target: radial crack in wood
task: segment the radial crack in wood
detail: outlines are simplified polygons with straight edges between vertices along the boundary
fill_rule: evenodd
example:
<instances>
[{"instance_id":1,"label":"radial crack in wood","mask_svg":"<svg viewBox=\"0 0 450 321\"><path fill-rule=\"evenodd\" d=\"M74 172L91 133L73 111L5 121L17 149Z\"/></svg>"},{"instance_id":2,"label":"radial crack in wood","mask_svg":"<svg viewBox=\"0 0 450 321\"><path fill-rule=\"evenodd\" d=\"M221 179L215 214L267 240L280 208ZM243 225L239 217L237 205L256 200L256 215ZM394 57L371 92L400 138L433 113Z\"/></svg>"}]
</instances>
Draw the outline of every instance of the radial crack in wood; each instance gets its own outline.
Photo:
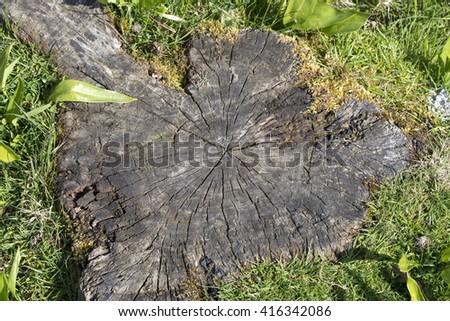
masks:
<instances>
[{"instance_id":1,"label":"radial crack in wood","mask_svg":"<svg viewBox=\"0 0 450 321\"><path fill-rule=\"evenodd\" d=\"M389 178L407 165L411 154L411 145L400 129L379 116L375 106L366 102L350 100L336 113L322 111L314 114L306 112L313 99L308 89L294 86L296 71L302 66L291 44L285 42L274 32L247 30L239 32L234 42L221 41L205 34L194 36L188 51L190 65L185 92L164 88L148 75L147 67L123 53L115 30L95 1L16 1L10 0L5 15L17 25L23 38L38 44L68 76L122 92L139 99L128 105L74 105L61 115L64 143L59 153L57 188L65 208L74 222L96 241L88 256L80 281L84 299L92 300L181 299L189 276L206 274L207 283L238 270L239 264L260 259L288 259L306 252L330 254L345 250L366 212L364 205L369 198L368 181Z\"/></svg>"}]
</instances>

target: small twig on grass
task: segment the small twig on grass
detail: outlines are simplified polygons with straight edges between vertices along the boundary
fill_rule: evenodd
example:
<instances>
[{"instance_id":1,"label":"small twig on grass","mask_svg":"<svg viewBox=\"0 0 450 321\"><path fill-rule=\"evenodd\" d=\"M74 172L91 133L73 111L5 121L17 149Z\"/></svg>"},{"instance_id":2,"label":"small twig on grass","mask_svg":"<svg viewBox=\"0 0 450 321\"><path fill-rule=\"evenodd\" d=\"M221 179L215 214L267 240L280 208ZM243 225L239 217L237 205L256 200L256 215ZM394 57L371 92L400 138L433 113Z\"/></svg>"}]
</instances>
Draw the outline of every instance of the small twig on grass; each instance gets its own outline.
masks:
<instances>
[{"instance_id":1,"label":"small twig on grass","mask_svg":"<svg viewBox=\"0 0 450 321\"><path fill-rule=\"evenodd\" d=\"M177 33L175 32L177 31L167 26L161 22L151 16L149 16L149 18L160 26L164 28L173 33Z\"/></svg>"}]
</instances>

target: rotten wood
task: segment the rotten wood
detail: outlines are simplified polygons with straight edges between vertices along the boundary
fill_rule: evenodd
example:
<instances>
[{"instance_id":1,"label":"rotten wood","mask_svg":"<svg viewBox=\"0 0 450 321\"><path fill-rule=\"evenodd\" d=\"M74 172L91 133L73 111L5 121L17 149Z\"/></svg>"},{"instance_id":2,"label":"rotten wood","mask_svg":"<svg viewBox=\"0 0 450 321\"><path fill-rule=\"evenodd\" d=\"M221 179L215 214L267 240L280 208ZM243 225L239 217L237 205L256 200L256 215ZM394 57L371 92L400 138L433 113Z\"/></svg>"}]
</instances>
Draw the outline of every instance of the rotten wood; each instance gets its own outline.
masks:
<instances>
[{"instance_id":1,"label":"rotten wood","mask_svg":"<svg viewBox=\"0 0 450 321\"><path fill-rule=\"evenodd\" d=\"M196 35L190 43L188 53L190 64L185 92L166 88L149 76L147 66L135 61L123 51L120 38L100 7L93 1L11 1L0 1L4 16L17 26L21 37L36 44L49 55L68 77L82 80L136 97L137 101L128 105L105 104L97 105L75 104L61 115L60 125L64 129L58 167L57 191L69 215L95 242L82 272L80 283L83 297L88 300L183 299L186 281L192 276L204 274L210 283L237 270L240 264L261 259L288 259L306 252L330 254L346 250L366 213L365 203L370 197L368 181L390 178L409 163L412 145L401 130L378 115L376 105L350 99L337 113L320 112L315 114L306 112L313 99L308 89L294 86L297 67L301 64L290 44L284 42L273 32L250 30L241 31L234 42L220 41L207 34Z\"/></svg>"}]
</instances>

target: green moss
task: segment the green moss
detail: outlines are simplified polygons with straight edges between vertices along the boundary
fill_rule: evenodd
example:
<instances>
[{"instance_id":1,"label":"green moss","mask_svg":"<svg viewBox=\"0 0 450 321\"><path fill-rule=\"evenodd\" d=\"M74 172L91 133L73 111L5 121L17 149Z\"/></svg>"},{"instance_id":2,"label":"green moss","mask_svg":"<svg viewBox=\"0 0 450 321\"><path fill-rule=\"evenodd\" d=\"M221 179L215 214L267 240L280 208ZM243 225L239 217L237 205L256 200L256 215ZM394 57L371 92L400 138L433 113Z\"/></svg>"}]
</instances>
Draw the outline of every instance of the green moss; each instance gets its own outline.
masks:
<instances>
[{"instance_id":1,"label":"green moss","mask_svg":"<svg viewBox=\"0 0 450 321\"><path fill-rule=\"evenodd\" d=\"M196 28L196 33L201 33L212 36L219 42L223 42L234 43L238 38L240 30L234 26L227 26L218 21L206 21L199 24Z\"/></svg>"},{"instance_id":2,"label":"green moss","mask_svg":"<svg viewBox=\"0 0 450 321\"><path fill-rule=\"evenodd\" d=\"M318 50L312 48L320 48L320 40L317 36L309 37L303 37L280 35L283 42L290 43L293 48L293 54L297 56L300 62L297 71L297 76L296 85L300 87L307 86L310 90L314 99L308 111L313 113L324 109L329 111L338 110L348 99L366 100L370 102L374 102L374 97L371 93L358 83L357 79L353 77L344 69L339 68L337 61L325 61L327 58L321 58Z\"/></svg>"},{"instance_id":3,"label":"green moss","mask_svg":"<svg viewBox=\"0 0 450 321\"><path fill-rule=\"evenodd\" d=\"M309 110L313 112L324 109L329 110L337 110L349 99L365 100L374 103L380 107L385 117L395 122L407 134L418 137L424 137L434 120L427 106L427 85L425 81L419 79L426 79L425 75L417 68L400 56L390 67L381 69L377 64L364 66L359 61L353 64L345 63L337 53L330 50L329 37L322 35L316 35L301 37L283 35L281 39L292 44L294 49L293 53L299 57L300 62L297 72L297 86L307 86L311 90L314 100ZM373 36L372 32L378 34L377 30L367 30L365 37ZM370 55L369 48L366 46L367 52L361 52L361 55ZM362 35L355 35L357 39ZM346 39L351 38L349 34ZM353 42L351 46L356 46Z\"/></svg>"},{"instance_id":4,"label":"green moss","mask_svg":"<svg viewBox=\"0 0 450 321\"><path fill-rule=\"evenodd\" d=\"M158 80L167 87L176 89L183 90L183 84L187 69L188 65L188 60L186 56L184 48L177 48L166 54L154 55L148 62L150 67L149 74L153 77Z\"/></svg>"}]
</instances>

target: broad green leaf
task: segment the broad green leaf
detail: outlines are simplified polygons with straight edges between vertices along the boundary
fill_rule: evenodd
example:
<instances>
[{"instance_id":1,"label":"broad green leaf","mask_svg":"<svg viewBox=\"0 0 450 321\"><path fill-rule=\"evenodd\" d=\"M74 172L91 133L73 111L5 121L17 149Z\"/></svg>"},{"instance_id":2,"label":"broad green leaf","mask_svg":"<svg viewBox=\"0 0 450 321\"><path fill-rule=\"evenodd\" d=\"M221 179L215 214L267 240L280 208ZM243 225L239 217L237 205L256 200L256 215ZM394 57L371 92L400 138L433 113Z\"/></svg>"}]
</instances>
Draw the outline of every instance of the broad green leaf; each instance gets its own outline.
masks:
<instances>
[{"instance_id":1,"label":"broad green leaf","mask_svg":"<svg viewBox=\"0 0 450 321\"><path fill-rule=\"evenodd\" d=\"M20 253L20 248L19 248L16 253L9 273L8 283L8 287L11 294L15 297L16 297L16 283L18 272L20 261L21 251Z\"/></svg>"},{"instance_id":2,"label":"broad green leaf","mask_svg":"<svg viewBox=\"0 0 450 321\"><path fill-rule=\"evenodd\" d=\"M328 34L333 34L343 32L350 32L358 29L365 23L369 16L369 14L361 13L355 11L338 9L323 0L299 0L301 1L290 0L284 16L283 23L287 26L293 29L304 30L315 30L319 29Z\"/></svg>"},{"instance_id":3,"label":"broad green leaf","mask_svg":"<svg viewBox=\"0 0 450 321\"><path fill-rule=\"evenodd\" d=\"M11 51L14 44L15 43L12 43L4 49L0 54L0 79L1 89L5 88L6 81L14 66L17 62L18 60L14 61L13 63L8 66L8 62L10 54Z\"/></svg>"},{"instance_id":4,"label":"broad green leaf","mask_svg":"<svg viewBox=\"0 0 450 321\"><path fill-rule=\"evenodd\" d=\"M136 100L136 99L120 93L100 88L85 82L74 80L62 80L56 87L50 95L48 101L60 102L64 101L77 102L100 103L110 102L117 103L127 103Z\"/></svg>"},{"instance_id":5,"label":"broad green leaf","mask_svg":"<svg viewBox=\"0 0 450 321\"><path fill-rule=\"evenodd\" d=\"M441 278L450 286L450 267L447 267L447 268L443 270L440 274Z\"/></svg>"},{"instance_id":6,"label":"broad green leaf","mask_svg":"<svg viewBox=\"0 0 450 321\"><path fill-rule=\"evenodd\" d=\"M5 272L2 272L0 275L0 301L8 301L8 283Z\"/></svg>"},{"instance_id":7,"label":"broad green leaf","mask_svg":"<svg viewBox=\"0 0 450 321\"><path fill-rule=\"evenodd\" d=\"M7 163L9 163L19 159L20 157L8 146L4 143L0 141L0 161Z\"/></svg>"},{"instance_id":8,"label":"broad green leaf","mask_svg":"<svg viewBox=\"0 0 450 321\"><path fill-rule=\"evenodd\" d=\"M439 262L445 263L450 262L450 247L446 249L445 249L441 255L440 261Z\"/></svg>"},{"instance_id":9,"label":"broad green leaf","mask_svg":"<svg viewBox=\"0 0 450 321\"><path fill-rule=\"evenodd\" d=\"M418 283L407 273L407 288L409 292L411 297L411 301L426 301L426 300L422 291Z\"/></svg>"},{"instance_id":10,"label":"broad green leaf","mask_svg":"<svg viewBox=\"0 0 450 321\"><path fill-rule=\"evenodd\" d=\"M341 10L334 7L325 3L318 3L315 8L313 12L304 23L298 26L298 28L303 30L314 29L320 29L329 27L339 23L342 24L336 28L338 29L344 29L347 20L350 27L353 27L354 22L353 22L352 18L357 12L350 10Z\"/></svg>"},{"instance_id":11,"label":"broad green leaf","mask_svg":"<svg viewBox=\"0 0 450 321\"><path fill-rule=\"evenodd\" d=\"M302 30L315 29L319 29L327 27L340 21L348 18L350 14L348 11L340 10L336 8L325 3L318 3L315 8L311 15L305 20L306 21L297 27Z\"/></svg>"},{"instance_id":12,"label":"broad green leaf","mask_svg":"<svg viewBox=\"0 0 450 321\"><path fill-rule=\"evenodd\" d=\"M444 75L446 73L450 73L450 37L449 37L446 42L443 48L439 57L439 60L441 71Z\"/></svg>"},{"instance_id":13,"label":"broad green leaf","mask_svg":"<svg viewBox=\"0 0 450 321\"><path fill-rule=\"evenodd\" d=\"M407 256L405 255L403 255L398 264L400 271L406 273L410 271L414 268L419 266L419 264L413 260L409 260Z\"/></svg>"},{"instance_id":14,"label":"broad green leaf","mask_svg":"<svg viewBox=\"0 0 450 321\"><path fill-rule=\"evenodd\" d=\"M16 126L17 125L17 121L15 121L20 114L20 105L21 107L23 101L24 87L24 83L22 79L19 79L19 81L15 92L9 101L4 119L8 123L12 123Z\"/></svg>"},{"instance_id":15,"label":"broad green leaf","mask_svg":"<svg viewBox=\"0 0 450 321\"><path fill-rule=\"evenodd\" d=\"M370 14L356 12L354 11L348 11L353 13L347 18L336 22L328 27L320 29L325 33L329 35L354 31L362 27L366 22L370 15Z\"/></svg>"},{"instance_id":16,"label":"broad green leaf","mask_svg":"<svg viewBox=\"0 0 450 321\"><path fill-rule=\"evenodd\" d=\"M289 0L283 19L283 24L289 27L296 29L295 26L299 26L306 22L313 13L317 4L318 4L318 0Z\"/></svg>"}]
</instances>

